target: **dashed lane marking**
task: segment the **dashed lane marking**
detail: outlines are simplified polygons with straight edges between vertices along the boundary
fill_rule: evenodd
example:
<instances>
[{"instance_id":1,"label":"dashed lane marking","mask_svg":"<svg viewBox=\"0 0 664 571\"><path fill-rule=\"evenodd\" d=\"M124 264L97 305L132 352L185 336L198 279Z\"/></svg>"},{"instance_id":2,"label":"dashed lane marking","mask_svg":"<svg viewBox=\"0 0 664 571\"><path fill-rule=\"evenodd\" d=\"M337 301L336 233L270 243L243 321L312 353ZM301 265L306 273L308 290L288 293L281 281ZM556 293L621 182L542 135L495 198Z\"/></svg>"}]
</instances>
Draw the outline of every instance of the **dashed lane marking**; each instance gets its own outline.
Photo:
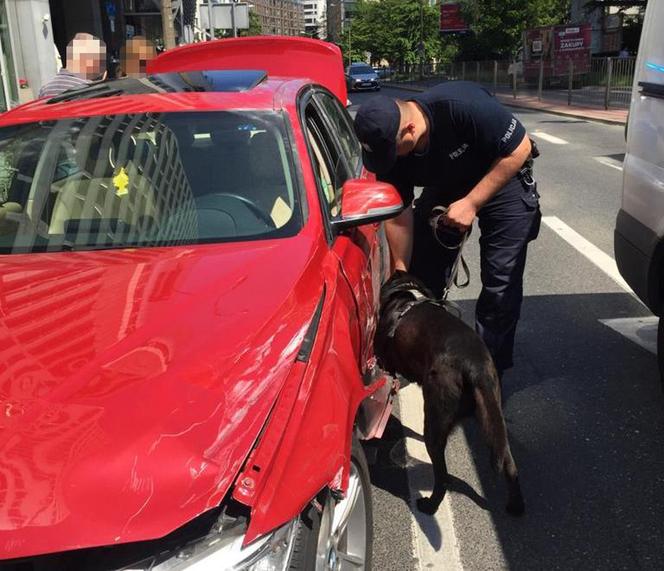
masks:
<instances>
[{"instance_id":1,"label":"dashed lane marking","mask_svg":"<svg viewBox=\"0 0 664 571\"><path fill-rule=\"evenodd\" d=\"M437 512L432 517L419 511L414 501L422 495L427 495L431 492L433 484L433 470L415 470L416 464L423 463L430 465L430 460L424 443L413 438L406 438L407 471L412 519L412 530L414 551L421 570L436 569L456 571L463 571L450 501L451 494L448 492ZM402 424L418 434L422 433L424 423L423 408L423 401L421 389L413 383L399 391L400 417Z\"/></svg>"},{"instance_id":2,"label":"dashed lane marking","mask_svg":"<svg viewBox=\"0 0 664 571\"><path fill-rule=\"evenodd\" d=\"M593 158L600 163L611 168L618 170L622 172L623 170L622 164L615 160L608 157L598 156Z\"/></svg>"},{"instance_id":3,"label":"dashed lane marking","mask_svg":"<svg viewBox=\"0 0 664 571\"><path fill-rule=\"evenodd\" d=\"M553 216L547 216L542 218L542 222L583 255L627 292L631 294L633 293L631 289L620 274L615 261L612 257L605 253L590 242L557 217Z\"/></svg>"},{"instance_id":4,"label":"dashed lane marking","mask_svg":"<svg viewBox=\"0 0 664 571\"><path fill-rule=\"evenodd\" d=\"M657 355L657 333L659 318L655 316L645 316L647 317L627 318L605 319L600 320L600 322L652 353Z\"/></svg>"},{"instance_id":5,"label":"dashed lane marking","mask_svg":"<svg viewBox=\"0 0 664 571\"><path fill-rule=\"evenodd\" d=\"M565 145L569 143L565 140L560 138L549 134L539 130L531 131L531 135L532 135L550 143L558 145Z\"/></svg>"}]
</instances>

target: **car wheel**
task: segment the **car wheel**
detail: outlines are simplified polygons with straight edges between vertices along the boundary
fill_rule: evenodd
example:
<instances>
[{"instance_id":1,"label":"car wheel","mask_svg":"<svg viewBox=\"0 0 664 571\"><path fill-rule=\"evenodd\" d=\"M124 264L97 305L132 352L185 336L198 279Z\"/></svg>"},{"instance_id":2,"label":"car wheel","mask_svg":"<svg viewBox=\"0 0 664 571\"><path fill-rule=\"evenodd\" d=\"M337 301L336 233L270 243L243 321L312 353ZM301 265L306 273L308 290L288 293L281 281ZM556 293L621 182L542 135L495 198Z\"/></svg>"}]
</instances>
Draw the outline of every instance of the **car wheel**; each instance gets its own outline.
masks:
<instances>
[{"instance_id":1,"label":"car wheel","mask_svg":"<svg viewBox=\"0 0 664 571\"><path fill-rule=\"evenodd\" d=\"M664 318L660 317L658 325L657 346L657 354L658 364L660 375L660 379L664 388Z\"/></svg>"},{"instance_id":2,"label":"car wheel","mask_svg":"<svg viewBox=\"0 0 664 571\"><path fill-rule=\"evenodd\" d=\"M354 437L351 454L351 468L347 493L343 499L336 500L331 493L325 494L322 513L310 506L301 516L289 569L298 570L332 571L350 569L367 570L371 569L371 551L373 531L371 488L368 468L365 456L359 441Z\"/></svg>"}]
</instances>

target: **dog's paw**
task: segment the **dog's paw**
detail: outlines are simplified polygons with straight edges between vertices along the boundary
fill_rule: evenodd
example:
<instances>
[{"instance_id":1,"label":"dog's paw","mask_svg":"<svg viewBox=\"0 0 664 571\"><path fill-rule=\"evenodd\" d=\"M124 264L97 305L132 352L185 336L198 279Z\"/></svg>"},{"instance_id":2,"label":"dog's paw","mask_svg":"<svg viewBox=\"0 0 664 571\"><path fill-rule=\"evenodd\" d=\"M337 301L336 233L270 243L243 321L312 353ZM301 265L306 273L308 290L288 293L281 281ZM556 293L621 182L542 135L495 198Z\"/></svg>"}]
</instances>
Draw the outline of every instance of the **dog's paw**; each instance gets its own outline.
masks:
<instances>
[{"instance_id":1,"label":"dog's paw","mask_svg":"<svg viewBox=\"0 0 664 571\"><path fill-rule=\"evenodd\" d=\"M508 501L506 506L506 510L510 515L515 516L522 516L525 511L525 504L522 498L521 497Z\"/></svg>"},{"instance_id":2,"label":"dog's paw","mask_svg":"<svg viewBox=\"0 0 664 571\"><path fill-rule=\"evenodd\" d=\"M438 505L430 498L419 498L416 500L416 504L419 510L424 513L429 515L433 515L437 511Z\"/></svg>"}]
</instances>

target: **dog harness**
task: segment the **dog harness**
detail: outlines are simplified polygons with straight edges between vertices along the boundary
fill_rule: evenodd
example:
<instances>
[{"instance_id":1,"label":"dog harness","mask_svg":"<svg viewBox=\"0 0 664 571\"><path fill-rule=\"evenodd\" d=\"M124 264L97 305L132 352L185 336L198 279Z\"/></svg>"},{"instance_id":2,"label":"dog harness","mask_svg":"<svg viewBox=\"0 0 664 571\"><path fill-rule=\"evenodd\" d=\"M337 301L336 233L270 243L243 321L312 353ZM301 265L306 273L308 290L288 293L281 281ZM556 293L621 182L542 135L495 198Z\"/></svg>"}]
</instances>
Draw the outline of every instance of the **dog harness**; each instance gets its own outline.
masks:
<instances>
[{"instance_id":1,"label":"dog harness","mask_svg":"<svg viewBox=\"0 0 664 571\"><path fill-rule=\"evenodd\" d=\"M411 309L423 303L428 302L433 305L443 308L447 311L450 307L454 307L460 318L461 310L450 301L442 300L435 300L426 296L416 289L408 289L407 292L413 296L412 300L408 301L397 315L393 324L388 331L387 338L394 338L401 321Z\"/></svg>"}]
</instances>

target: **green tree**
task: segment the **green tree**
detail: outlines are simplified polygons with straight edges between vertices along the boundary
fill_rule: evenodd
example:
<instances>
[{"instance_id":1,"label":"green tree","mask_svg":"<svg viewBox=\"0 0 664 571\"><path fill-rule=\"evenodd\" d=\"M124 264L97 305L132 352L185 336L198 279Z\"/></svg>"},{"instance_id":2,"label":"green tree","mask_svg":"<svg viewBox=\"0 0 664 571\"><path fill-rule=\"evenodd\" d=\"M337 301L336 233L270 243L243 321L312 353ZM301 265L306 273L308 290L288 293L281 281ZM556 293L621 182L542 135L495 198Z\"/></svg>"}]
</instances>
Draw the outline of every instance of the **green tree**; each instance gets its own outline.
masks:
<instances>
[{"instance_id":1,"label":"green tree","mask_svg":"<svg viewBox=\"0 0 664 571\"><path fill-rule=\"evenodd\" d=\"M240 30L238 35L243 37L250 36L257 36L262 35L262 28L261 21L259 15L253 10L249 10L249 28L245 30Z\"/></svg>"},{"instance_id":2,"label":"green tree","mask_svg":"<svg viewBox=\"0 0 664 571\"><path fill-rule=\"evenodd\" d=\"M568 18L571 0L461 0L463 14L470 27L470 33L458 39L462 57L466 59L484 59L510 57L521 45L523 31L533 27L565 23Z\"/></svg>"},{"instance_id":3,"label":"green tree","mask_svg":"<svg viewBox=\"0 0 664 571\"><path fill-rule=\"evenodd\" d=\"M238 29L238 37L245 37L262 35L262 27L260 17L253 10L249 10L249 29ZM232 30L215 29L215 38L228 38L232 37Z\"/></svg>"},{"instance_id":4,"label":"green tree","mask_svg":"<svg viewBox=\"0 0 664 571\"><path fill-rule=\"evenodd\" d=\"M392 66L408 63L412 64L421 61L420 43L424 44L424 60L447 58L453 57L456 48L454 42L439 36L439 13L437 7L431 7L425 0L381 0L374 2L359 0L352 21L349 34L347 29L342 36L340 44L347 62L350 48L352 47L351 60L365 60L365 54L369 53L371 62L376 63L386 59Z\"/></svg>"}]
</instances>

